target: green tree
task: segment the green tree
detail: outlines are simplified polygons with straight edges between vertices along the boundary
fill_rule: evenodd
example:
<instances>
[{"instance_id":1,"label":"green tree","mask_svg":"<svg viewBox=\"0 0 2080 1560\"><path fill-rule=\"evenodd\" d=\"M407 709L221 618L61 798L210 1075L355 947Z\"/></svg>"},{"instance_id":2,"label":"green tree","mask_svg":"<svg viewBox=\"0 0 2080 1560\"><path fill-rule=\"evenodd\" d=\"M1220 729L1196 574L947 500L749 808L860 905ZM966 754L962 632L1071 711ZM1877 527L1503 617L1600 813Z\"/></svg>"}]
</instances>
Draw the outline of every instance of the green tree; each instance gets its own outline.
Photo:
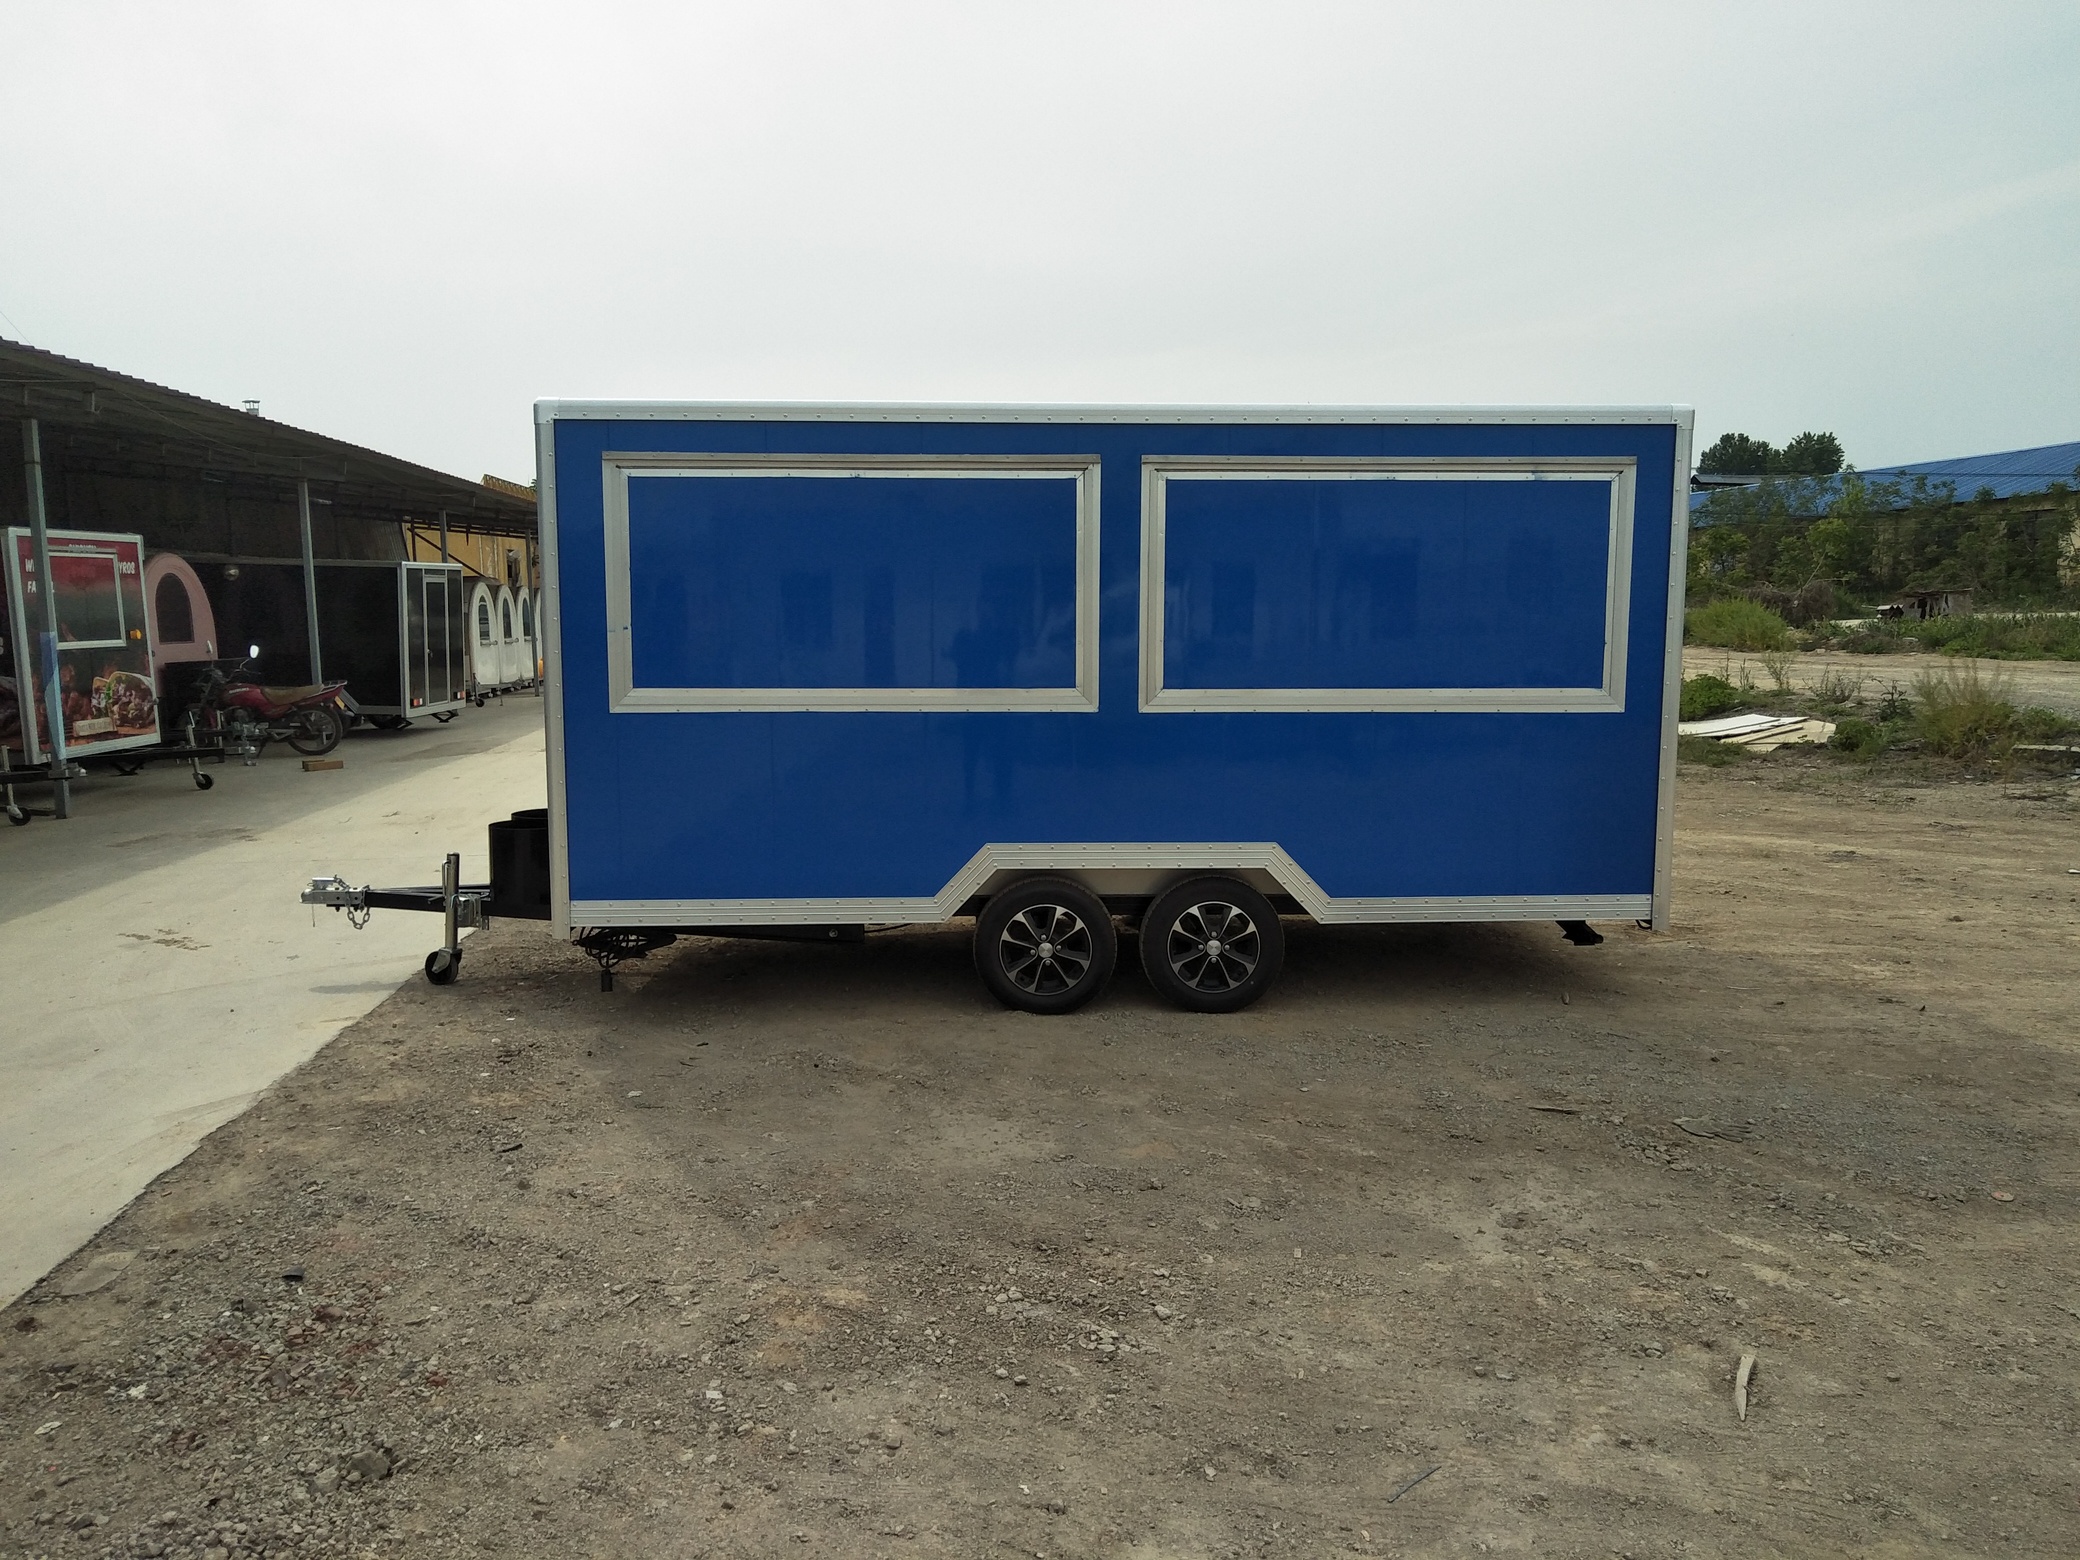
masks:
<instances>
[{"instance_id":1,"label":"green tree","mask_svg":"<svg viewBox=\"0 0 2080 1560\"><path fill-rule=\"evenodd\" d=\"M1697 468L1700 473L1712 475L1761 475L1773 470L1772 461L1777 458L1777 452L1766 442L1736 432L1721 435L1700 457Z\"/></svg>"},{"instance_id":2,"label":"green tree","mask_svg":"<svg viewBox=\"0 0 2080 1560\"><path fill-rule=\"evenodd\" d=\"M1807 431L1796 436L1774 455L1766 470L1772 474L1814 476L1832 475L1841 471L1844 464L1844 453L1839 440L1832 433Z\"/></svg>"},{"instance_id":3,"label":"green tree","mask_svg":"<svg viewBox=\"0 0 2080 1560\"><path fill-rule=\"evenodd\" d=\"M1817 576L1841 582L1850 581L1859 574L1866 549L1853 521L1845 516L1833 515L1813 522L1806 537L1812 566Z\"/></svg>"},{"instance_id":4,"label":"green tree","mask_svg":"<svg viewBox=\"0 0 2080 1560\"><path fill-rule=\"evenodd\" d=\"M1831 476L1771 476L1753 486L1714 490L1693 514L1689 581L1699 600L1730 592L1794 591L1825 577L1848 602L1878 603L1907 588L1963 586L1977 590L1980 607L2041 608L2080 605L2080 473L2073 484L2053 483L2040 500L1999 500L1986 491L1962 500L1951 483L1920 476L1876 483L1847 468Z\"/></svg>"},{"instance_id":5,"label":"green tree","mask_svg":"<svg viewBox=\"0 0 2080 1560\"><path fill-rule=\"evenodd\" d=\"M1736 588L1749 582L1745 566L1750 543L1749 533L1739 524L1722 524L1693 532L1688 553L1688 578L1690 593L1700 599L1716 587Z\"/></svg>"}]
</instances>

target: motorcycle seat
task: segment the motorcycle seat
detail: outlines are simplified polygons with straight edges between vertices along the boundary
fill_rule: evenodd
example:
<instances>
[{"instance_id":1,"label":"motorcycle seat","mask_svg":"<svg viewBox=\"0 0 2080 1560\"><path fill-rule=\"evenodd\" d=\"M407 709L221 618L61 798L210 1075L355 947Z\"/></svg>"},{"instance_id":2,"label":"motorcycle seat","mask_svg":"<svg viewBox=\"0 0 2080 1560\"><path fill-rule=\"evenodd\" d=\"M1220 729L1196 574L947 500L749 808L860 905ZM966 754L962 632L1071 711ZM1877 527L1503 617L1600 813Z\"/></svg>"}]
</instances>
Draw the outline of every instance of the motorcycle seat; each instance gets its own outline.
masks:
<instances>
[{"instance_id":1,"label":"motorcycle seat","mask_svg":"<svg viewBox=\"0 0 2080 1560\"><path fill-rule=\"evenodd\" d=\"M321 694L325 690L321 684L301 686L262 686L260 690L264 698L276 705L294 705Z\"/></svg>"}]
</instances>

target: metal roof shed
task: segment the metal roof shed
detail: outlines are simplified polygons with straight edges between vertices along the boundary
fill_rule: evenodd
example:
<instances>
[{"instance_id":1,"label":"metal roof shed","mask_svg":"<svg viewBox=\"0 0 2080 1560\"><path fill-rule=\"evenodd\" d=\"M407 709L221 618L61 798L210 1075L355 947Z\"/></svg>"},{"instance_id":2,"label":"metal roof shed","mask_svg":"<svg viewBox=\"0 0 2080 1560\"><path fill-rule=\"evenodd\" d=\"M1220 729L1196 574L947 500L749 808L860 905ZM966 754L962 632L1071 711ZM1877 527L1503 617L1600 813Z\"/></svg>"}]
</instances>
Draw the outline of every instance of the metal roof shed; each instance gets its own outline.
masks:
<instances>
[{"instance_id":1,"label":"metal roof shed","mask_svg":"<svg viewBox=\"0 0 2080 1560\"><path fill-rule=\"evenodd\" d=\"M221 543L263 539L269 529L246 514L198 515L191 495L198 481L227 490L213 497L277 508L294 506L300 484L331 508L332 516L314 535L320 557L366 556L367 540L336 528L370 523L392 528L407 520L434 522L444 513L451 529L535 534L535 506L531 499L193 395L0 338L0 416L38 424L52 524L79 524L98 517L67 510L95 505L97 483L161 483L188 490L189 501L168 493L155 508L141 503L119 518L189 532L180 541L201 552L247 550ZM21 482L0 482L0 516L18 515L24 498ZM214 539L207 534L212 519L225 522ZM0 458L13 465L13 449L5 448Z\"/></svg>"},{"instance_id":2,"label":"metal roof shed","mask_svg":"<svg viewBox=\"0 0 2080 1560\"><path fill-rule=\"evenodd\" d=\"M316 606L316 560L402 557L402 524L417 520L456 530L535 535L535 507L532 501L366 448L14 341L0 338L0 418L18 422L19 438L0 438L0 525L26 525L40 537L48 527L141 533L151 547L175 550L192 559L269 559L303 564L308 661L312 681L323 675ZM63 752L54 755L54 775L63 775Z\"/></svg>"}]
</instances>

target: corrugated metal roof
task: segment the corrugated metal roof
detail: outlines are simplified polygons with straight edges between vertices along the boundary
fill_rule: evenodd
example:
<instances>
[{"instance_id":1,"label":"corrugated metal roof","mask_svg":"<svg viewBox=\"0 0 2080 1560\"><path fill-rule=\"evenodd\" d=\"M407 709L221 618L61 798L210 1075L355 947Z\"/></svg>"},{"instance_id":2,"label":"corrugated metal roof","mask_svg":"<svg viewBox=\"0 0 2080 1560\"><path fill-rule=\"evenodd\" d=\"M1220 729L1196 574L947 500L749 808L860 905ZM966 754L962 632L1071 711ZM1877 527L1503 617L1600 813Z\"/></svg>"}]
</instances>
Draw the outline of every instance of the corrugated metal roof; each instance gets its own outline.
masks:
<instances>
[{"instance_id":1,"label":"corrugated metal roof","mask_svg":"<svg viewBox=\"0 0 2080 1560\"><path fill-rule=\"evenodd\" d=\"M531 535L536 527L534 494L527 490L508 492L19 342L0 338L0 418L36 418L42 426L46 461L73 468L209 471L276 483L304 479L321 484L334 502L354 505L364 514L410 515L430 519L445 509L452 528L487 526Z\"/></svg>"},{"instance_id":2,"label":"corrugated metal roof","mask_svg":"<svg viewBox=\"0 0 2080 1560\"><path fill-rule=\"evenodd\" d=\"M1999 500L2047 491L2055 482L2080 487L2080 441L1873 469L1859 473L1870 484L1913 484L1916 478L1924 478L1931 486L1950 485L1959 500L1971 500L1986 491ZM1815 513L1823 511L1839 490L1839 479L1791 479L1809 487L1816 502ZM1690 502L1693 515L1713 494L1717 490L1693 493Z\"/></svg>"},{"instance_id":3,"label":"corrugated metal roof","mask_svg":"<svg viewBox=\"0 0 2080 1560\"><path fill-rule=\"evenodd\" d=\"M2076 486L2076 469L2080 469L2080 441L1877 469L1861 473L1870 482L1911 481L1919 475L1933 483L1949 482L1960 499L1976 498L1982 490L1990 490L1995 498L2007 498L2044 491L2057 481Z\"/></svg>"}]
</instances>

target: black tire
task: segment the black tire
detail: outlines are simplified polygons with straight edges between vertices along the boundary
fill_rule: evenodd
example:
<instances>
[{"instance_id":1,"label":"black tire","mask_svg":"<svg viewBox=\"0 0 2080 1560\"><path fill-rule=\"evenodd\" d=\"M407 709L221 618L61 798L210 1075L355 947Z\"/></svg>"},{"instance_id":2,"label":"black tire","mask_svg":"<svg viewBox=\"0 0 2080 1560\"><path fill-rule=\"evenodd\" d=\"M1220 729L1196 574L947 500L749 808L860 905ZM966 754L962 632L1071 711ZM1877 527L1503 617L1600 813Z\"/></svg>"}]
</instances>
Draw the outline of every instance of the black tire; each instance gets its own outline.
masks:
<instances>
[{"instance_id":1,"label":"black tire","mask_svg":"<svg viewBox=\"0 0 2080 1560\"><path fill-rule=\"evenodd\" d=\"M387 732L398 732L408 729L412 723L408 717L394 716L375 716L367 717L370 725L375 729Z\"/></svg>"},{"instance_id":2,"label":"black tire","mask_svg":"<svg viewBox=\"0 0 2080 1560\"><path fill-rule=\"evenodd\" d=\"M344 734L344 723L337 712L323 705L297 711L292 718L290 735L287 740L292 749L310 756L324 756L338 746Z\"/></svg>"},{"instance_id":3,"label":"black tire","mask_svg":"<svg viewBox=\"0 0 2080 1560\"><path fill-rule=\"evenodd\" d=\"M1117 963L1117 938L1110 915L1096 895L1072 880L1058 877L1033 877L1016 882L992 896L976 922L974 949L976 968L993 994L1008 1007L1038 1014L1063 1014L1083 1006L1107 986Z\"/></svg>"},{"instance_id":4,"label":"black tire","mask_svg":"<svg viewBox=\"0 0 2080 1560\"><path fill-rule=\"evenodd\" d=\"M20 827L28 825L32 819L32 815L25 810L18 807L8 807L6 811L10 825Z\"/></svg>"},{"instance_id":5,"label":"black tire","mask_svg":"<svg viewBox=\"0 0 2080 1560\"><path fill-rule=\"evenodd\" d=\"M454 984L458 976L461 959L460 950L452 953L445 949L437 949L426 957L424 968L427 980L438 987Z\"/></svg>"},{"instance_id":6,"label":"black tire","mask_svg":"<svg viewBox=\"0 0 2080 1560\"><path fill-rule=\"evenodd\" d=\"M193 778L197 789L202 790L211 789L215 783L214 776L207 773L196 773Z\"/></svg>"},{"instance_id":7,"label":"black tire","mask_svg":"<svg viewBox=\"0 0 2080 1560\"><path fill-rule=\"evenodd\" d=\"M1162 997L1179 1007L1202 1014L1236 1012L1258 999L1276 979L1283 962L1283 932L1274 910L1258 891L1236 878L1214 876L1190 880L1172 887L1153 901L1140 926L1141 960L1150 983Z\"/></svg>"}]
</instances>

